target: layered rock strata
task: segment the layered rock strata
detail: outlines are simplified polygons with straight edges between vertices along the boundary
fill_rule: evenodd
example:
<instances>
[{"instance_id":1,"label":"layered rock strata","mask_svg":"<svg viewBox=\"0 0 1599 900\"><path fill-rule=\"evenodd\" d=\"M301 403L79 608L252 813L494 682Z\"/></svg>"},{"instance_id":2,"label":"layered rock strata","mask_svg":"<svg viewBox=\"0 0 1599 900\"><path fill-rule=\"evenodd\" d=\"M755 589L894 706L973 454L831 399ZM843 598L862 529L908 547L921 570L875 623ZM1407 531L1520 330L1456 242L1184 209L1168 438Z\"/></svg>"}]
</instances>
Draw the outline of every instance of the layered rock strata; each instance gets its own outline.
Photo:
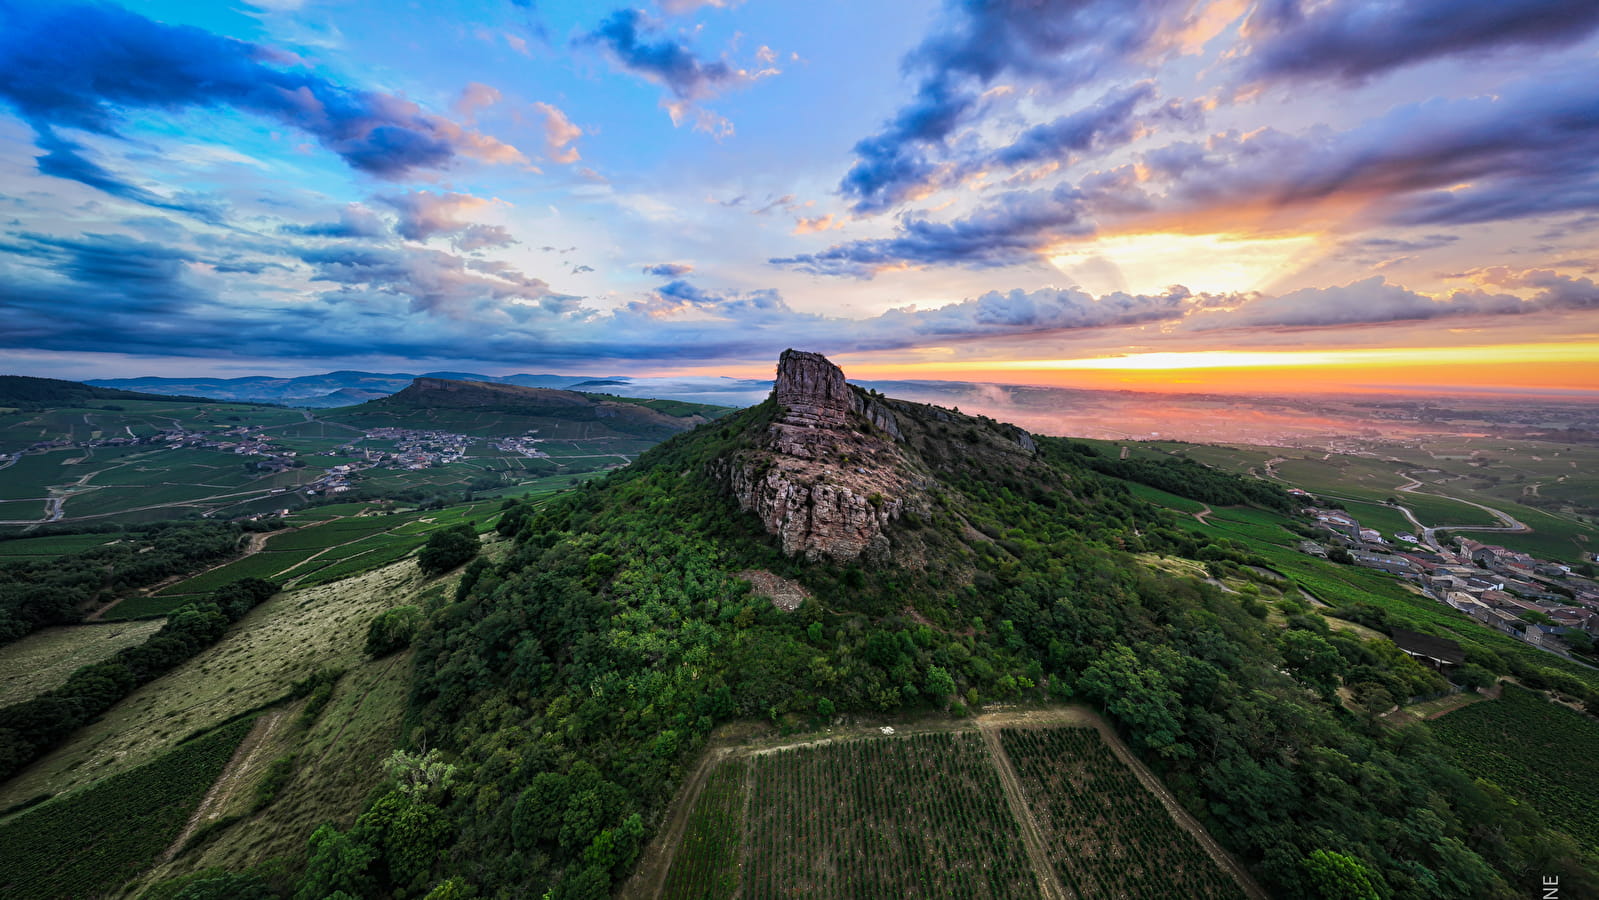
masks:
<instances>
[{"instance_id":1,"label":"layered rock strata","mask_svg":"<svg viewBox=\"0 0 1599 900\"><path fill-rule=\"evenodd\" d=\"M769 533L777 535L786 554L840 561L887 556L886 525L904 512L913 490L906 459L895 443L901 433L891 410L846 383L842 371L820 354L787 350L779 361L773 395L781 411L769 428L764 449L734 460L724 475L741 508L759 515Z\"/></svg>"}]
</instances>

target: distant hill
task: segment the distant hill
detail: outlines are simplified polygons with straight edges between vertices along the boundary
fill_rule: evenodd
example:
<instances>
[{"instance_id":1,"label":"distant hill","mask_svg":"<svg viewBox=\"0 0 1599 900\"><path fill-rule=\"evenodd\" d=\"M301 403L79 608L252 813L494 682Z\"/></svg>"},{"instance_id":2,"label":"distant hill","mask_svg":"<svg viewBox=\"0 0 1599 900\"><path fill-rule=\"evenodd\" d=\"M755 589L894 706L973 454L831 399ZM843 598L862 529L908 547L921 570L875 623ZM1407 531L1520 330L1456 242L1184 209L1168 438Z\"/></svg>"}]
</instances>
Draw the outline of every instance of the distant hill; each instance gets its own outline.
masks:
<instances>
[{"instance_id":1,"label":"distant hill","mask_svg":"<svg viewBox=\"0 0 1599 900\"><path fill-rule=\"evenodd\" d=\"M111 388L70 381L24 376L0 376L0 407L30 410L57 407L82 406L94 401L169 401L177 399L201 403L215 402L211 399L200 397L179 397Z\"/></svg>"},{"instance_id":2,"label":"distant hill","mask_svg":"<svg viewBox=\"0 0 1599 900\"><path fill-rule=\"evenodd\" d=\"M677 401L647 400L492 382L420 377L396 394L328 413L324 418L366 428L390 426L505 435L522 431L536 431L542 438L587 439L611 437L660 440L727 413L728 408Z\"/></svg>"},{"instance_id":3,"label":"distant hill","mask_svg":"<svg viewBox=\"0 0 1599 900\"><path fill-rule=\"evenodd\" d=\"M514 384L532 387L565 388L579 382L628 383L619 376L532 374L494 376L468 373L436 372L419 375L407 373L377 373L349 370L288 378L265 376L249 376L229 379L148 377L94 380L90 383L97 386L167 395L191 395L223 400L267 402L295 406L325 408L349 405L402 391L419 377L461 381Z\"/></svg>"}]
</instances>

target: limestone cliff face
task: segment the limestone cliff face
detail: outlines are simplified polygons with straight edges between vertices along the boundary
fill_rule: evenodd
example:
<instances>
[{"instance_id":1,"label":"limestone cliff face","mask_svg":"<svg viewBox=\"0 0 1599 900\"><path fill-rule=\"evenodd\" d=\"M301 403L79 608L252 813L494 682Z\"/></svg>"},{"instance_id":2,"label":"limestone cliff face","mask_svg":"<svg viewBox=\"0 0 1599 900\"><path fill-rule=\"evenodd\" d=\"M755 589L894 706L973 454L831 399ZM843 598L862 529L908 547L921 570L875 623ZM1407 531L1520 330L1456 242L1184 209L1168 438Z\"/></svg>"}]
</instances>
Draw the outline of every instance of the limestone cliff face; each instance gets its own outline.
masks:
<instances>
[{"instance_id":1,"label":"limestone cliff face","mask_svg":"<svg viewBox=\"0 0 1599 900\"><path fill-rule=\"evenodd\" d=\"M787 350L780 359L773 394L781 412L769 427L763 450L732 459L723 476L742 509L757 513L769 533L779 536L784 552L812 559L828 558L838 561L885 557L889 546L883 529L911 505L920 505L908 460L895 443L901 433L893 413L887 407L847 384L841 370L819 354Z\"/></svg>"}]
</instances>

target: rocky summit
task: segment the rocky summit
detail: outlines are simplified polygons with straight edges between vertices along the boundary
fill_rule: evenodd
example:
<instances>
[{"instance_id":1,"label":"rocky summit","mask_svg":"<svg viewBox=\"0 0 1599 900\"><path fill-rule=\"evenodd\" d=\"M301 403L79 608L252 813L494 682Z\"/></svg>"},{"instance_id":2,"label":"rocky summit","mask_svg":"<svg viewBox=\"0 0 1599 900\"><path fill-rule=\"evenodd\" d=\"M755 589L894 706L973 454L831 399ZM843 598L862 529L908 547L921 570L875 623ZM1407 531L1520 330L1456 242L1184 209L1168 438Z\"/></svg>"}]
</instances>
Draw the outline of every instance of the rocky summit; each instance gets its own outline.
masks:
<instances>
[{"instance_id":1,"label":"rocky summit","mask_svg":"<svg viewBox=\"0 0 1599 900\"><path fill-rule=\"evenodd\" d=\"M847 384L844 373L821 354L788 350L781 355L771 398L777 408L759 450L739 455L723 468L723 476L741 508L759 515L769 533L779 536L783 552L811 559L853 560L859 557L886 558L890 551L884 528L908 509L922 506L917 468L898 444L902 435L894 413L865 392Z\"/></svg>"}]
</instances>

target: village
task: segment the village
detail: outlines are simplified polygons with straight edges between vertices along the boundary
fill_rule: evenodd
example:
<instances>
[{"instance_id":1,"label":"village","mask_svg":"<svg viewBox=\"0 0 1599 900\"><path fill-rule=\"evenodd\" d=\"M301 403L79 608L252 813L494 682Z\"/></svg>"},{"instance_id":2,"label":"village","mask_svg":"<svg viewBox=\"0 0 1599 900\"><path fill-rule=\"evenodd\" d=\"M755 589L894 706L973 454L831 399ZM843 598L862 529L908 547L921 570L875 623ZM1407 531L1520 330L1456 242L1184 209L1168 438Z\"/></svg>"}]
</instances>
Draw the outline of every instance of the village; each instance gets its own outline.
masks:
<instances>
[{"instance_id":1,"label":"village","mask_svg":"<svg viewBox=\"0 0 1599 900\"><path fill-rule=\"evenodd\" d=\"M1466 614L1486 626L1550 652L1570 658L1572 649L1588 650L1599 635L1599 584L1589 577L1594 569L1588 562L1578 571L1567 565L1540 560L1528 554L1463 537L1440 541L1432 534L1395 533L1391 542L1375 529L1363 527L1355 517L1343 509L1310 506L1304 511L1316 519L1315 527L1327 536L1321 540L1305 540L1298 547L1303 552L1386 572L1411 582L1421 594Z\"/></svg>"},{"instance_id":2,"label":"village","mask_svg":"<svg viewBox=\"0 0 1599 900\"><path fill-rule=\"evenodd\" d=\"M350 491L359 472L372 469L415 471L464 461L473 445L486 444L500 453L535 458L550 458L537 445L543 441L533 429L520 436L486 438L443 431L380 426L331 449L317 451L314 455L347 460L328 467L324 475L295 489L309 496L340 494ZM219 430L193 431L179 425L143 435L128 434L77 441L58 439L38 442L12 455L0 454L0 465L25 454L57 450L139 446L215 451L253 459L252 468L267 475L306 467L309 453L275 444L263 426L245 425ZM287 493L291 488L275 488L272 493Z\"/></svg>"}]
</instances>

